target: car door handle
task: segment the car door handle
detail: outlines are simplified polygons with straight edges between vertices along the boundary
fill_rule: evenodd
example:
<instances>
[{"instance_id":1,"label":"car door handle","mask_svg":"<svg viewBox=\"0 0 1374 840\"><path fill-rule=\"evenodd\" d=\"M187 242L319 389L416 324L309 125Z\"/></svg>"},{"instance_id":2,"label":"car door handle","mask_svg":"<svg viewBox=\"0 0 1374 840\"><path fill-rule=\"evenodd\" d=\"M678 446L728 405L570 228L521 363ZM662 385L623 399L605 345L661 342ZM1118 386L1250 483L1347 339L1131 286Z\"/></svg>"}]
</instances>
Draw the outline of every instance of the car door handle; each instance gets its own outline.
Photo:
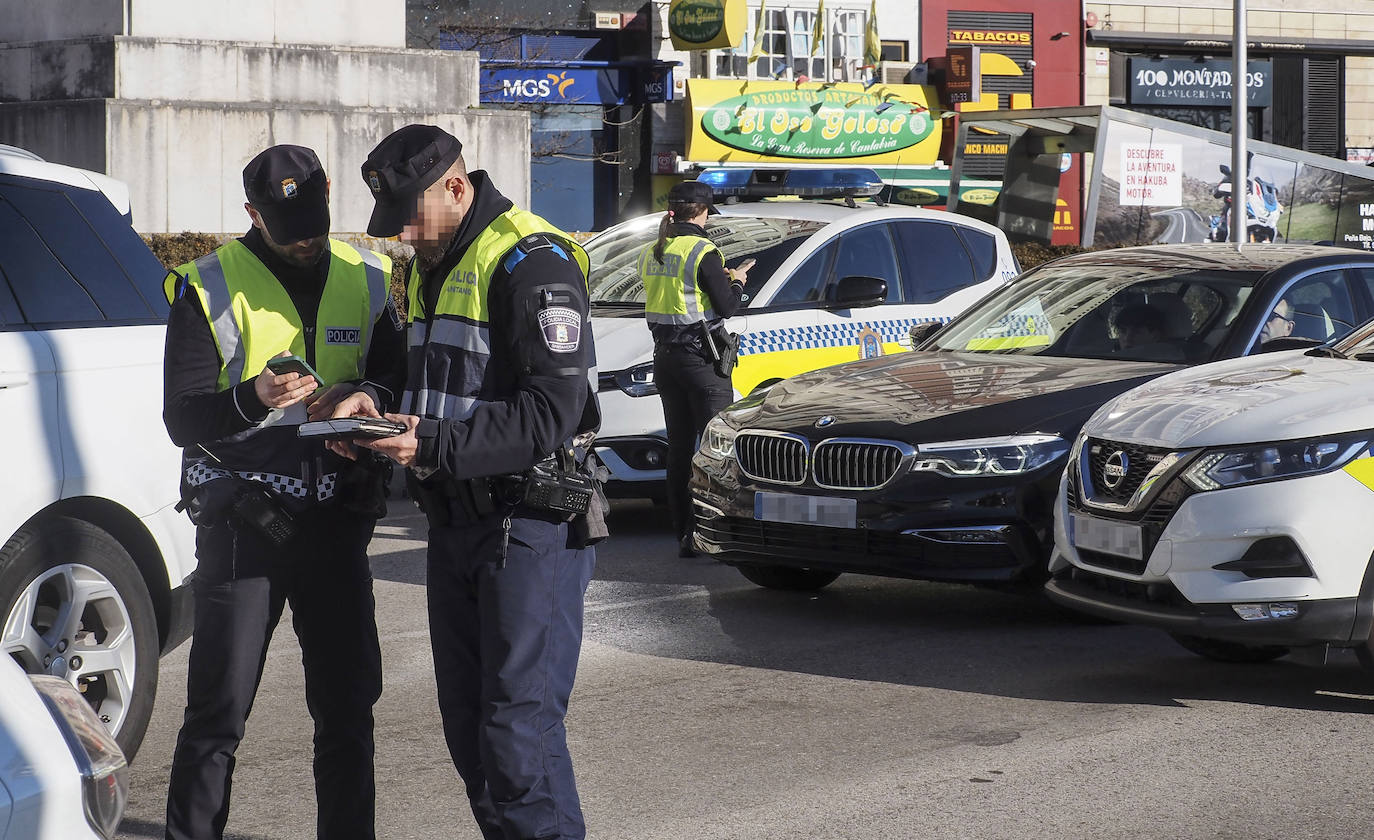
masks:
<instances>
[{"instance_id":1,"label":"car door handle","mask_svg":"<svg viewBox=\"0 0 1374 840\"><path fill-rule=\"evenodd\" d=\"M0 388L4 388L15 387L29 384L31 380L29 374L24 371L0 371Z\"/></svg>"}]
</instances>

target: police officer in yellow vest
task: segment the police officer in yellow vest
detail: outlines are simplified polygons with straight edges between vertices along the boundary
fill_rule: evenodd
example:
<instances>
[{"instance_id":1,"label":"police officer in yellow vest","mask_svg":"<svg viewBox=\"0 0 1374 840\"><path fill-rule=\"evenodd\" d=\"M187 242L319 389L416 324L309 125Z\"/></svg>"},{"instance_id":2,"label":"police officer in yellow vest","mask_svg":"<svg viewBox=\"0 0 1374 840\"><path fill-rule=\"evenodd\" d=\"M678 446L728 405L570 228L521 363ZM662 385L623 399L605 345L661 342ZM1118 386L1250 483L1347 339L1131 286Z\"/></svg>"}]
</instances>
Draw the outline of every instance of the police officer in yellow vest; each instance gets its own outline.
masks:
<instances>
[{"instance_id":1,"label":"police officer in yellow vest","mask_svg":"<svg viewBox=\"0 0 1374 840\"><path fill-rule=\"evenodd\" d=\"M730 379L717 373L711 348L707 345L707 332L738 311L750 261L727 271L721 253L703 229L708 214L715 211L709 185L696 181L683 181L670 188L667 212L661 222L657 241L643 249L637 266L646 292L646 320L654 338L654 380L663 406L668 447L666 467L667 500L682 557L695 554L692 542L693 520L688 486L696 443L711 418L734 400Z\"/></svg>"},{"instance_id":2,"label":"police officer in yellow vest","mask_svg":"<svg viewBox=\"0 0 1374 840\"><path fill-rule=\"evenodd\" d=\"M373 706L381 691L381 666L367 549L376 518L384 511L381 476L369 463L346 460L295 433L310 406L326 416L339 397L358 390L383 411L400 395L398 370L405 353L403 327L389 296L390 259L329 238L328 179L313 150L280 144L257 155L242 172L252 228L243 236L168 274L166 288L171 306L166 340L164 418L173 441L184 448L183 501L197 527L197 569L193 581L195 624L187 678L187 705L170 772L165 836L171 840L221 838L228 815L232 771L273 631L288 601L304 664L307 703L314 725L318 838L374 838ZM270 370L268 360L291 354L303 359L320 377Z\"/></svg>"},{"instance_id":3,"label":"police officer in yellow vest","mask_svg":"<svg viewBox=\"0 0 1374 840\"><path fill-rule=\"evenodd\" d=\"M600 498L589 478L590 438L599 424L586 281L588 257L577 243L538 216L515 207L481 171L467 172L460 141L435 126L409 125L384 138L361 168L376 203L368 233L399 237L416 248L409 279L409 373L398 419L408 426L405 434L362 444L409 468L409 487L430 520L427 581L430 632L445 739L483 836L487 840L582 840L585 829L563 725L581 645L584 594L592 573ZM340 402L334 416L374 413L372 401L358 395Z\"/></svg>"}]
</instances>

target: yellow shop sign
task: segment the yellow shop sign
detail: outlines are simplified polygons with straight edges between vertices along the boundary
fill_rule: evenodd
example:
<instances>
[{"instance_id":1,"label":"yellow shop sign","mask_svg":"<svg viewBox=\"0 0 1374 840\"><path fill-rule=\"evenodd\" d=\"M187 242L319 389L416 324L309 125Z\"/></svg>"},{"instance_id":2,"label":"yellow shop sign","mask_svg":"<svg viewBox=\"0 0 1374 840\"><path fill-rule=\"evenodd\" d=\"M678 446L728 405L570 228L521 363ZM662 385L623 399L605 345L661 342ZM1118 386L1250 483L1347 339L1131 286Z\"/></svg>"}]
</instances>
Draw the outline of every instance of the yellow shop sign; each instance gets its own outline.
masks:
<instances>
[{"instance_id":1,"label":"yellow shop sign","mask_svg":"<svg viewBox=\"0 0 1374 840\"><path fill-rule=\"evenodd\" d=\"M733 47L742 44L747 26L747 0L670 0L668 23L669 32L674 48L681 50L700 50Z\"/></svg>"},{"instance_id":2,"label":"yellow shop sign","mask_svg":"<svg viewBox=\"0 0 1374 840\"><path fill-rule=\"evenodd\" d=\"M790 160L914 165L934 163L939 155L942 122L928 108L937 99L932 89L915 85L877 85L867 88L855 83L830 83L750 82L691 79L687 83L690 117L687 127L687 158L697 162L727 163Z\"/></svg>"}]
</instances>

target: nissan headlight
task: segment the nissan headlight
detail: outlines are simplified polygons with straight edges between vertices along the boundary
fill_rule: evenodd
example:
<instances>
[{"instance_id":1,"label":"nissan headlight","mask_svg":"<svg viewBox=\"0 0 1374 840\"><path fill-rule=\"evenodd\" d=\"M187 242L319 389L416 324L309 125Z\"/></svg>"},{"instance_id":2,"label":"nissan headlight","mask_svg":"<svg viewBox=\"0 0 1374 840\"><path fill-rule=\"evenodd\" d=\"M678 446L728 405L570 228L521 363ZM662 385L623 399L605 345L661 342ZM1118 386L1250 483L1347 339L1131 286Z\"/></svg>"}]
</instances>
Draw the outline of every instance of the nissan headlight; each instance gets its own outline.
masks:
<instances>
[{"instance_id":1,"label":"nissan headlight","mask_svg":"<svg viewBox=\"0 0 1374 840\"><path fill-rule=\"evenodd\" d=\"M640 397L656 395L658 391L654 381L653 362L649 361L615 373L614 378L615 383L623 392L632 397Z\"/></svg>"},{"instance_id":2,"label":"nissan headlight","mask_svg":"<svg viewBox=\"0 0 1374 840\"><path fill-rule=\"evenodd\" d=\"M701 452L710 457L720 460L733 458L735 439L738 431L719 417L714 417L707 425L702 435Z\"/></svg>"},{"instance_id":3,"label":"nissan headlight","mask_svg":"<svg viewBox=\"0 0 1374 840\"><path fill-rule=\"evenodd\" d=\"M1023 474L1048 464L1065 455L1070 445L1059 436L1050 434L1025 434L1019 435L919 444L913 469L937 472L954 477L968 477Z\"/></svg>"},{"instance_id":4,"label":"nissan headlight","mask_svg":"<svg viewBox=\"0 0 1374 840\"><path fill-rule=\"evenodd\" d=\"M1367 432L1357 434L1260 444L1245 447L1209 451L1202 454L1182 475L1195 490L1204 491L1317 474L1340 468L1355 458L1368 453L1374 436Z\"/></svg>"}]
</instances>

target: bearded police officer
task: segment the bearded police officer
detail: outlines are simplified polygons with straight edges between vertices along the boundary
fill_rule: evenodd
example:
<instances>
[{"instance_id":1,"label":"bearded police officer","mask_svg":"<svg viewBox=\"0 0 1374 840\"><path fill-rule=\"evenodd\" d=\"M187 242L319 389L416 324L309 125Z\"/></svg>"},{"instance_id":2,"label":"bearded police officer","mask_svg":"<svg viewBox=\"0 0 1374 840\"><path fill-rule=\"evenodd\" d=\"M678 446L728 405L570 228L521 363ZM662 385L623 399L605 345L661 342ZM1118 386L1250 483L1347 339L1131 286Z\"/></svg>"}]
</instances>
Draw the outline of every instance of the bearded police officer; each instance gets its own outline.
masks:
<instances>
[{"instance_id":1,"label":"bearded police officer","mask_svg":"<svg viewBox=\"0 0 1374 840\"><path fill-rule=\"evenodd\" d=\"M467 172L459 140L434 126L410 125L383 139L361 168L376 204L368 232L376 236L397 236L417 249L408 282L409 361L401 414L386 415L407 425L405 434L363 444L409 468L410 488L430 521L427 579L430 631L445 738L483 836L489 840L580 839L586 834L563 724L581 645L584 594L592 573L600 496L589 479L590 435L598 425L586 279L588 261L583 248L541 218L512 205L482 171ZM334 416L371 413L373 402L359 395L340 402Z\"/></svg>"},{"instance_id":2,"label":"bearded police officer","mask_svg":"<svg viewBox=\"0 0 1374 840\"><path fill-rule=\"evenodd\" d=\"M318 838L374 838L373 706L381 691L380 655L366 547L383 506L381 476L364 461L349 461L295 434L309 404L323 416L339 396L358 391L378 409L389 407L402 382L396 372L404 356L404 330L389 296L390 259L329 238L328 179L313 150L283 144L263 151L242 172L252 227L246 235L170 272L165 286L172 304L166 340L164 419L173 441L184 448L183 500L197 526L197 570L194 577L195 623L187 681L187 705L170 772L166 833L170 840L220 838L225 830L235 755L261 676L269 640L288 600L304 664L307 705L314 722ZM289 354L300 358L292 372L277 373L270 366Z\"/></svg>"}]
</instances>

